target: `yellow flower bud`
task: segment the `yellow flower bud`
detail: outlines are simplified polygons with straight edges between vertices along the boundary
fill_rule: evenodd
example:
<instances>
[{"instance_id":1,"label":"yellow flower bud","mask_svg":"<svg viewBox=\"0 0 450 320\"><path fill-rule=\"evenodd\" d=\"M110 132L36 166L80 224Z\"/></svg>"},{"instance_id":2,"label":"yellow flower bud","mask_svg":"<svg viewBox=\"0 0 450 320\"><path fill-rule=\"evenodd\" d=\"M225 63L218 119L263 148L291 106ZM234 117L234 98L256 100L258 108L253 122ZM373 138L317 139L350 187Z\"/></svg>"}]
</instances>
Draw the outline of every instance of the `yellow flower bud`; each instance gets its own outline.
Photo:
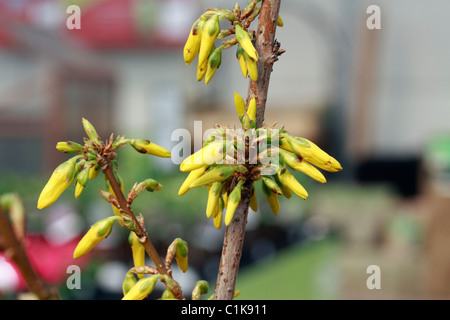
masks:
<instances>
[{"instance_id":1,"label":"yellow flower bud","mask_svg":"<svg viewBox=\"0 0 450 320\"><path fill-rule=\"evenodd\" d=\"M169 151L162 147L145 139L130 139L128 141L132 147L136 150L141 153L155 155L155 156L168 158L171 157L171 153Z\"/></svg>"},{"instance_id":2,"label":"yellow flower bud","mask_svg":"<svg viewBox=\"0 0 450 320\"><path fill-rule=\"evenodd\" d=\"M201 168L202 167L216 163L220 161L224 158L224 141L214 141L196 152L182 161L180 165L180 169L182 172L186 172Z\"/></svg>"},{"instance_id":3,"label":"yellow flower bud","mask_svg":"<svg viewBox=\"0 0 450 320\"><path fill-rule=\"evenodd\" d=\"M342 167L338 161L329 155L312 142L306 139L302 138L294 137L286 135L288 143L290 144L292 151L303 159L320 168L327 171L332 172L336 172L342 170Z\"/></svg>"},{"instance_id":4,"label":"yellow flower bud","mask_svg":"<svg viewBox=\"0 0 450 320\"><path fill-rule=\"evenodd\" d=\"M266 187L272 192L278 194L282 194L281 188L279 186L275 181L268 177L264 176L262 176L261 180L262 180Z\"/></svg>"},{"instance_id":5,"label":"yellow flower bud","mask_svg":"<svg viewBox=\"0 0 450 320\"><path fill-rule=\"evenodd\" d=\"M197 66L197 72L196 77L197 81L201 81L206 73L207 69L207 60L205 60L201 63L199 62Z\"/></svg>"},{"instance_id":6,"label":"yellow flower bud","mask_svg":"<svg viewBox=\"0 0 450 320\"><path fill-rule=\"evenodd\" d=\"M87 119L83 118L82 119L82 123L85 130L90 140L99 144L101 143L100 140L100 138L97 133L95 128L94 127Z\"/></svg>"},{"instance_id":7,"label":"yellow flower bud","mask_svg":"<svg viewBox=\"0 0 450 320\"><path fill-rule=\"evenodd\" d=\"M192 300L199 300L201 295L207 293L209 289L209 285L207 281L203 280L199 280L201 281L197 281L192 292Z\"/></svg>"},{"instance_id":8,"label":"yellow flower bud","mask_svg":"<svg viewBox=\"0 0 450 320\"><path fill-rule=\"evenodd\" d=\"M199 57L198 62L200 66L204 64L208 57L214 44L216 38L220 31L219 18L217 15L213 15L211 18L204 22L201 33L201 42L199 52Z\"/></svg>"},{"instance_id":9,"label":"yellow flower bud","mask_svg":"<svg viewBox=\"0 0 450 320\"><path fill-rule=\"evenodd\" d=\"M235 27L235 31L236 39L251 59L255 61L258 61L258 54L252 43L252 41L248 33L243 28L242 24L238 22L237 21L234 25Z\"/></svg>"},{"instance_id":10,"label":"yellow flower bud","mask_svg":"<svg viewBox=\"0 0 450 320\"><path fill-rule=\"evenodd\" d=\"M277 26L282 27L284 26L284 23L280 15L278 15L277 22Z\"/></svg>"},{"instance_id":11,"label":"yellow flower bud","mask_svg":"<svg viewBox=\"0 0 450 320\"><path fill-rule=\"evenodd\" d=\"M191 28L188 38L183 51L184 59L187 65L191 65L190 64L198 53L200 48L201 38L201 31L203 26L204 20L200 19L195 22Z\"/></svg>"},{"instance_id":12,"label":"yellow flower bud","mask_svg":"<svg viewBox=\"0 0 450 320\"><path fill-rule=\"evenodd\" d=\"M157 280L160 276L156 275L153 275L148 277L140 279L136 283L126 294L122 299L123 300L142 300L145 298L152 292Z\"/></svg>"},{"instance_id":13,"label":"yellow flower bud","mask_svg":"<svg viewBox=\"0 0 450 320\"><path fill-rule=\"evenodd\" d=\"M181 186L178 192L179 197L180 196L183 195L189 191L190 189L190 184L202 175L205 171L207 167L205 166L191 171Z\"/></svg>"},{"instance_id":14,"label":"yellow flower bud","mask_svg":"<svg viewBox=\"0 0 450 320\"><path fill-rule=\"evenodd\" d=\"M75 169L77 160L79 157L79 155L68 160L61 164L56 168L45 186L41 192L38 200L37 207L39 209L43 209L53 204L72 182L75 176L76 171Z\"/></svg>"},{"instance_id":15,"label":"yellow flower bud","mask_svg":"<svg viewBox=\"0 0 450 320\"><path fill-rule=\"evenodd\" d=\"M173 300L173 299L177 300L175 296L172 292L171 290L166 287L166 288L163 293L161 297L161 300Z\"/></svg>"},{"instance_id":16,"label":"yellow flower bud","mask_svg":"<svg viewBox=\"0 0 450 320\"><path fill-rule=\"evenodd\" d=\"M148 178L137 185L137 188L141 190L144 190L144 188L148 191L150 192L157 191L161 190L163 187L160 183L153 179L149 178Z\"/></svg>"},{"instance_id":17,"label":"yellow flower bud","mask_svg":"<svg viewBox=\"0 0 450 320\"><path fill-rule=\"evenodd\" d=\"M272 192L266 185L263 181L262 186L263 193L267 200L269 204L274 215L278 215L279 209L280 207L278 198L277 193Z\"/></svg>"},{"instance_id":18,"label":"yellow flower bud","mask_svg":"<svg viewBox=\"0 0 450 320\"><path fill-rule=\"evenodd\" d=\"M223 212L225 205L224 198L222 194L222 197L219 198L219 205L218 210L216 214L213 219L213 222L216 229L220 229L222 224L223 216Z\"/></svg>"},{"instance_id":19,"label":"yellow flower bud","mask_svg":"<svg viewBox=\"0 0 450 320\"><path fill-rule=\"evenodd\" d=\"M205 84L208 84L212 78L217 69L220 67L222 55L222 47L218 47L220 48L215 49L210 55L208 59L207 68L205 78Z\"/></svg>"},{"instance_id":20,"label":"yellow flower bud","mask_svg":"<svg viewBox=\"0 0 450 320\"><path fill-rule=\"evenodd\" d=\"M282 137L279 141L279 148L283 149L284 150L291 152L293 152L287 139L288 138Z\"/></svg>"},{"instance_id":21,"label":"yellow flower bud","mask_svg":"<svg viewBox=\"0 0 450 320\"><path fill-rule=\"evenodd\" d=\"M100 171L100 166L97 164L95 164L90 168L89 173L89 180L91 180L95 179L98 175Z\"/></svg>"},{"instance_id":22,"label":"yellow flower bud","mask_svg":"<svg viewBox=\"0 0 450 320\"><path fill-rule=\"evenodd\" d=\"M78 198L81 194L85 187L82 185L77 181L75 185L75 198Z\"/></svg>"},{"instance_id":23,"label":"yellow flower bud","mask_svg":"<svg viewBox=\"0 0 450 320\"><path fill-rule=\"evenodd\" d=\"M145 266L145 249L141 242L140 242L138 237L136 236L135 232L130 232L130 234L128 240L131 247L134 266L136 267ZM138 278L142 278L144 274L138 274Z\"/></svg>"},{"instance_id":24,"label":"yellow flower bud","mask_svg":"<svg viewBox=\"0 0 450 320\"><path fill-rule=\"evenodd\" d=\"M188 266L188 247L187 242L179 238L175 240L178 242L177 243L177 247L175 257L178 266L183 273L187 272Z\"/></svg>"},{"instance_id":25,"label":"yellow flower bud","mask_svg":"<svg viewBox=\"0 0 450 320\"><path fill-rule=\"evenodd\" d=\"M225 165L221 166L217 166L206 172L200 177L193 182L191 183L190 188L193 188L207 185L223 181L227 179L237 170L237 166L230 166Z\"/></svg>"},{"instance_id":26,"label":"yellow flower bud","mask_svg":"<svg viewBox=\"0 0 450 320\"><path fill-rule=\"evenodd\" d=\"M298 196L304 199L308 198L308 194L306 190L287 169L283 169L278 172L278 176L281 182L289 188L293 192Z\"/></svg>"},{"instance_id":27,"label":"yellow flower bud","mask_svg":"<svg viewBox=\"0 0 450 320\"><path fill-rule=\"evenodd\" d=\"M127 272L127 273L122 284L123 295L125 296L131 289L133 287L134 287L137 282L137 281L133 273L131 272Z\"/></svg>"},{"instance_id":28,"label":"yellow flower bud","mask_svg":"<svg viewBox=\"0 0 450 320\"><path fill-rule=\"evenodd\" d=\"M78 152L82 147L80 144L70 141L66 141L68 142L58 142L56 146L56 149L65 153L69 153L70 154Z\"/></svg>"},{"instance_id":29,"label":"yellow flower bud","mask_svg":"<svg viewBox=\"0 0 450 320\"><path fill-rule=\"evenodd\" d=\"M245 56L246 54L241 45L239 43L237 46L236 54L242 74L243 74L244 78L247 78L248 72L247 64Z\"/></svg>"},{"instance_id":30,"label":"yellow flower bud","mask_svg":"<svg viewBox=\"0 0 450 320\"><path fill-rule=\"evenodd\" d=\"M255 121L256 117L256 101L255 97L252 97L250 100L247 111L248 116L250 121Z\"/></svg>"},{"instance_id":31,"label":"yellow flower bud","mask_svg":"<svg viewBox=\"0 0 450 320\"><path fill-rule=\"evenodd\" d=\"M245 108L246 108L244 99L236 92L234 92L234 101L237 113L239 117L241 120L245 113Z\"/></svg>"},{"instance_id":32,"label":"yellow flower bud","mask_svg":"<svg viewBox=\"0 0 450 320\"><path fill-rule=\"evenodd\" d=\"M218 202L221 195L222 189L222 183L218 182L214 182L208 192L208 199L207 203L206 214L207 218L209 218L213 216L214 212L218 206Z\"/></svg>"},{"instance_id":33,"label":"yellow flower bud","mask_svg":"<svg viewBox=\"0 0 450 320\"><path fill-rule=\"evenodd\" d=\"M279 175L274 175L275 180L280 188L282 192L283 195L288 199L290 199L292 197L292 193L290 189L281 182L278 176Z\"/></svg>"},{"instance_id":34,"label":"yellow flower bud","mask_svg":"<svg viewBox=\"0 0 450 320\"><path fill-rule=\"evenodd\" d=\"M87 185L87 182L89 178L89 174L90 168L84 168L78 175L76 179L75 194L75 198L78 198L81 194L84 189Z\"/></svg>"},{"instance_id":35,"label":"yellow flower bud","mask_svg":"<svg viewBox=\"0 0 450 320\"><path fill-rule=\"evenodd\" d=\"M216 49L215 45L213 44L208 55L207 59L206 59L202 61L198 60L197 71L196 78L197 76L197 81L201 81L205 75L207 71L208 67L208 59L211 55Z\"/></svg>"},{"instance_id":36,"label":"yellow flower bud","mask_svg":"<svg viewBox=\"0 0 450 320\"><path fill-rule=\"evenodd\" d=\"M245 60L247 65L248 74L249 74L251 80L256 82L258 77L257 66L257 65L256 61L247 56Z\"/></svg>"},{"instance_id":37,"label":"yellow flower bud","mask_svg":"<svg viewBox=\"0 0 450 320\"><path fill-rule=\"evenodd\" d=\"M227 207L225 215L225 225L228 226L231 222L233 218L235 212L241 200L241 195L243 180L240 180L233 190L231 192L228 198L227 205Z\"/></svg>"},{"instance_id":38,"label":"yellow flower bud","mask_svg":"<svg viewBox=\"0 0 450 320\"><path fill-rule=\"evenodd\" d=\"M89 230L81 240L78 244L73 254L73 259L79 258L83 256L93 249L96 245L108 236L112 230L113 224L117 220L121 218L114 216L100 220L91 226Z\"/></svg>"},{"instance_id":39,"label":"yellow flower bud","mask_svg":"<svg viewBox=\"0 0 450 320\"><path fill-rule=\"evenodd\" d=\"M298 158L298 156L291 152L280 149L280 154L282 158L287 165L293 169L301 172L307 175L317 181L322 183L326 183L326 179L320 171L310 164L303 159Z\"/></svg>"},{"instance_id":40,"label":"yellow flower bud","mask_svg":"<svg viewBox=\"0 0 450 320\"><path fill-rule=\"evenodd\" d=\"M219 195L219 200L217 202L212 214L213 220L218 214L219 210L219 206L220 198L221 198Z\"/></svg>"}]
</instances>

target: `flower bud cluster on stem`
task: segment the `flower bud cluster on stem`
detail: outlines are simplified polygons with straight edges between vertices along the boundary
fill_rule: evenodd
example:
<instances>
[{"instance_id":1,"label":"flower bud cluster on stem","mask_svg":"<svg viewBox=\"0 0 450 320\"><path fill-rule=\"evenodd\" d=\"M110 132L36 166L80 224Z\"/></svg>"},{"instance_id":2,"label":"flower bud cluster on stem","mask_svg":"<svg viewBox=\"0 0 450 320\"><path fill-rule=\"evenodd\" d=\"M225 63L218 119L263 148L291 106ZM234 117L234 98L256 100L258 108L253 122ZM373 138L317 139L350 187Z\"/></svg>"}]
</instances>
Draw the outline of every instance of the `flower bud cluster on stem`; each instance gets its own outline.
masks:
<instances>
[{"instance_id":1,"label":"flower bud cluster on stem","mask_svg":"<svg viewBox=\"0 0 450 320\"><path fill-rule=\"evenodd\" d=\"M38 209L43 209L53 204L74 180L75 182L75 198L79 197L88 185L89 180L95 179L102 170L106 182L107 190L98 190L104 200L111 204L114 215L98 221L91 227L78 244L73 254L74 258L79 258L91 251L94 247L111 233L113 226L116 221L122 226L130 230L129 241L135 268L152 268L145 266L145 254L147 253L154 263L158 274L148 277L144 277L144 273L136 273L139 281L133 281L134 273L127 273L123 286L125 299L144 299L153 289L154 283L158 279L166 284L174 298L185 300L180 285L173 279L170 267L165 264L152 243L145 228L143 215L136 217L131 208L132 201L145 190L151 192L162 190L162 185L153 179L147 179L134 185L126 197L124 191L124 184L117 170L118 168L116 150L128 144L138 152L165 158L172 157L169 151L146 139L127 139L123 136L118 136L115 140L112 134L108 140L102 142L94 127L88 120L83 118L82 123L88 137L84 139L84 145L73 142L58 142L56 148L60 151L70 154L79 153L63 163L56 168L40 194L37 205ZM187 256L184 255L182 267L185 272L187 268ZM184 251L187 255L187 246Z\"/></svg>"}]
</instances>

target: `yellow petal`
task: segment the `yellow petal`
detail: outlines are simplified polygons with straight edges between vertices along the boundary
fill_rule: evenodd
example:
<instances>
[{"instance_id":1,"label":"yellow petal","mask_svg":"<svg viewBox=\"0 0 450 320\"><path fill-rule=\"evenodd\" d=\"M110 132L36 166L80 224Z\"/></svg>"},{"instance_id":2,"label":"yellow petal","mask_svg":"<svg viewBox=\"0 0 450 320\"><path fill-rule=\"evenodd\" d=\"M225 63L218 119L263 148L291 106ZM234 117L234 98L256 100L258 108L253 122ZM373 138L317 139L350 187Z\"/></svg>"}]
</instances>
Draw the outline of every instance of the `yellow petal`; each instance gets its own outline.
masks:
<instances>
[{"instance_id":1,"label":"yellow petal","mask_svg":"<svg viewBox=\"0 0 450 320\"><path fill-rule=\"evenodd\" d=\"M89 230L80 241L74 251L73 258L75 259L83 256L93 249L98 243L107 237L110 233L112 229L114 222L119 219L116 217L109 217L104 219L100 220L93 224Z\"/></svg>"},{"instance_id":2,"label":"yellow petal","mask_svg":"<svg viewBox=\"0 0 450 320\"><path fill-rule=\"evenodd\" d=\"M129 238L129 242L131 247L134 266L136 267L145 266L145 249L141 242L140 243L139 239L134 232L130 232ZM138 278L142 278L144 274L138 274Z\"/></svg>"},{"instance_id":3,"label":"yellow petal","mask_svg":"<svg viewBox=\"0 0 450 320\"><path fill-rule=\"evenodd\" d=\"M241 186L239 183L233 190L230 194L228 198L226 211L225 216L225 225L228 226L231 222L233 218L235 212L240 202L241 198Z\"/></svg>"},{"instance_id":4,"label":"yellow petal","mask_svg":"<svg viewBox=\"0 0 450 320\"><path fill-rule=\"evenodd\" d=\"M319 182L326 183L326 179L320 171L310 164L303 159L299 159L298 156L291 152L286 151L281 149L280 154L287 165L288 165L293 169L301 172L305 174Z\"/></svg>"},{"instance_id":5,"label":"yellow petal","mask_svg":"<svg viewBox=\"0 0 450 320\"><path fill-rule=\"evenodd\" d=\"M242 117L245 113L245 102L243 98L236 92L234 92L234 101L237 113L239 117Z\"/></svg>"},{"instance_id":6,"label":"yellow petal","mask_svg":"<svg viewBox=\"0 0 450 320\"><path fill-rule=\"evenodd\" d=\"M240 55L238 59L241 72L243 74L244 78L247 78L248 74L248 68L247 63L243 55Z\"/></svg>"},{"instance_id":7,"label":"yellow petal","mask_svg":"<svg viewBox=\"0 0 450 320\"><path fill-rule=\"evenodd\" d=\"M54 171L47 183L44 187L40 194L37 205L37 209L42 209L47 207L54 203L59 197L67 188L72 182L75 176L75 171L76 159L74 159L79 157L75 157L68 160L57 167Z\"/></svg>"},{"instance_id":8,"label":"yellow petal","mask_svg":"<svg viewBox=\"0 0 450 320\"><path fill-rule=\"evenodd\" d=\"M171 153L169 151L162 147L148 140L144 139L133 139L129 140L129 142L134 149L141 153L149 154L157 156L166 158L171 157Z\"/></svg>"},{"instance_id":9,"label":"yellow petal","mask_svg":"<svg viewBox=\"0 0 450 320\"><path fill-rule=\"evenodd\" d=\"M205 65L205 62L207 62L208 57L213 46L216 38L220 31L219 19L217 15L214 15L208 20L203 24L201 35L201 42L199 52L199 57L198 61L200 66Z\"/></svg>"},{"instance_id":10,"label":"yellow petal","mask_svg":"<svg viewBox=\"0 0 450 320\"><path fill-rule=\"evenodd\" d=\"M237 23L236 25L235 23L235 31L236 39L242 47L249 57L255 61L258 61L258 54L252 43L251 39L248 33L243 28L241 24Z\"/></svg>"},{"instance_id":11,"label":"yellow petal","mask_svg":"<svg viewBox=\"0 0 450 320\"><path fill-rule=\"evenodd\" d=\"M293 192L298 196L304 199L308 198L308 194L304 187L300 184L292 174L287 170L285 170L284 173L279 174L279 177L282 183L288 187Z\"/></svg>"},{"instance_id":12,"label":"yellow petal","mask_svg":"<svg viewBox=\"0 0 450 320\"><path fill-rule=\"evenodd\" d=\"M201 176L193 182L191 183L190 188L193 188L208 185L217 182L223 181L229 178L231 174L233 174L236 170L236 166L228 166L224 165L222 166L217 166L206 172Z\"/></svg>"},{"instance_id":13,"label":"yellow petal","mask_svg":"<svg viewBox=\"0 0 450 320\"><path fill-rule=\"evenodd\" d=\"M282 27L284 26L284 23L280 15L278 15L277 22L277 26Z\"/></svg>"},{"instance_id":14,"label":"yellow petal","mask_svg":"<svg viewBox=\"0 0 450 320\"><path fill-rule=\"evenodd\" d=\"M272 192L264 183L262 183L262 187L264 196L265 196L274 215L278 215L280 206L279 205L278 195L277 194Z\"/></svg>"},{"instance_id":15,"label":"yellow petal","mask_svg":"<svg viewBox=\"0 0 450 320\"><path fill-rule=\"evenodd\" d=\"M220 229L222 224L223 216L223 210L221 210L219 209L216 216L213 218L213 222L216 229Z\"/></svg>"},{"instance_id":16,"label":"yellow petal","mask_svg":"<svg viewBox=\"0 0 450 320\"><path fill-rule=\"evenodd\" d=\"M215 182L211 187L209 190L208 195L208 199L207 203L206 214L207 218L210 218L215 212L218 207L219 197L220 199L222 188L222 184L219 182Z\"/></svg>"},{"instance_id":17,"label":"yellow petal","mask_svg":"<svg viewBox=\"0 0 450 320\"><path fill-rule=\"evenodd\" d=\"M95 179L98 175L100 171L100 167L97 165L95 165L91 167L89 171L89 180L91 180Z\"/></svg>"},{"instance_id":18,"label":"yellow petal","mask_svg":"<svg viewBox=\"0 0 450 320\"><path fill-rule=\"evenodd\" d=\"M157 276L151 276L149 277L143 278L137 281L136 283L128 292L122 299L123 300L142 300L148 296L153 290L155 284L158 278Z\"/></svg>"},{"instance_id":19,"label":"yellow petal","mask_svg":"<svg viewBox=\"0 0 450 320\"><path fill-rule=\"evenodd\" d=\"M280 148L287 151L292 152L293 152L293 151L289 143L286 138L285 139L284 137L279 140L279 148Z\"/></svg>"},{"instance_id":20,"label":"yellow petal","mask_svg":"<svg viewBox=\"0 0 450 320\"><path fill-rule=\"evenodd\" d=\"M256 101L255 97L252 97L249 103L248 110L247 108L247 113L249 117L250 120L255 120L256 116Z\"/></svg>"},{"instance_id":21,"label":"yellow petal","mask_svg":"<svg viewBox=\"0 0 450 320\"><path fill-rule=\"evenodd\" d=\"M256 82L258 77L257 68L257 66L256 61L252 60L249 56L246 60L247 64L248 73L249 75L251 80Z\"/></svg>"},{"instance_id":22,"label":"yellow petal","mask_svg":"<svg viewBox=\"0 0 450 320\"><path fill-rule=\"evenodd\" d=\"M201 168L208 165L216 163L222 160L224 156L223 151L224 146L222 140L217 142L213 142L204 147L185 159L183 161L180 165L180 169L182 172L186 172Z\"/></svg>"},{"instance_id":23,"label":"yellow petal","mask_svg":"<svg viewBox=\"0 0 450 320\"><path fill-rule=\"evenodd\" d=\"M306 139L302 138L295 138L291 137L287 139L293 151L294 152L305 160L318 167L324 170L332 172L336 172L342 170L342 167L339 162L321 149L317 145L310 141Z\"/></svg>"},{"instance_id":24,"label":"yellow petal","mask_svg":"<svg viewBox=\"0 0 450 320\"><path fill-rule=\"evenodd\" d=\"M190 64L198 53L200 48L201 38L201 31L204 21L202 20L197 20L193 25L191 28L187 41L184 47L183 54L184 59L187 65L191 65Z\"/></svg>"},{"instance_id":25,"label":"yellow petal","mask_svg":"<svg viewBox=\"0 0 450 320\"><path fill-rule=\"evenodd\" d=\"M137 281L133 273L131 272L127 272L127 273L124 280L122 284L122 289L124 296L126 295L137 282Z\"/></svg>"},{"instance_id":26,"label":"yellow petal","mask_svg":"<svg viewBox=\"0 0 450 320\"><path fill-rule=\"evenodd\" d=\"M179 197L180 196L183 195L189 191L190 189L190 184L202 175L205 171L207 167L205 166L202 167L191 171L181 186L178 192Z\"/></svg>"},{"instance_id":27,"label":"yellow petal","mask_svg":"<svg viewBox=\"0 0 450 320\"><path fill-rule=\"evenodd\" d=\"M81 194L84 189L84 188L81 184L77 182L75 188L75 198L78 198Z\"/></svg>"}]
</instances>

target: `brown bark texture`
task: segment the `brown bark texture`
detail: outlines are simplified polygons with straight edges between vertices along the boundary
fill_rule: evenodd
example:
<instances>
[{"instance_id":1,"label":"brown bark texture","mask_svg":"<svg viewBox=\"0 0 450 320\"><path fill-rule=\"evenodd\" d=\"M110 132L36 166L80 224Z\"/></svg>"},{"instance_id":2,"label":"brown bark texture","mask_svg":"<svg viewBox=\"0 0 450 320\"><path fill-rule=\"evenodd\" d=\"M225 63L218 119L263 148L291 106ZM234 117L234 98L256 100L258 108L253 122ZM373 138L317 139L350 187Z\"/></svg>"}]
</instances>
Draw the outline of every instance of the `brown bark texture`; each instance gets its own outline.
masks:
<instances>
[{"instance_id":1,"label":"brown bark texture","mask_svg":"<svg viewBox=\"0 0 450 320\"><path fill-rule=\"evenodd\" d=\"M250 80L248 92L247 103L254 96L256 100L256 127L262 127L264 120L264 115L268 89L273 65L277 59L279 46L275 43L275 35L279 11L281 0L263 0L261 6L258 27L256 31L255 46L259 56L257 64L258 78L256 82ZM233 299L245 235L245 229L247 222L247 217L251 194L252 186L247 183L244 186L241 198L241 202L235 212L233 220L227 228L225 234L221 258L214 296L214 300L229 300Z\"/></svg>"}]
</instances>

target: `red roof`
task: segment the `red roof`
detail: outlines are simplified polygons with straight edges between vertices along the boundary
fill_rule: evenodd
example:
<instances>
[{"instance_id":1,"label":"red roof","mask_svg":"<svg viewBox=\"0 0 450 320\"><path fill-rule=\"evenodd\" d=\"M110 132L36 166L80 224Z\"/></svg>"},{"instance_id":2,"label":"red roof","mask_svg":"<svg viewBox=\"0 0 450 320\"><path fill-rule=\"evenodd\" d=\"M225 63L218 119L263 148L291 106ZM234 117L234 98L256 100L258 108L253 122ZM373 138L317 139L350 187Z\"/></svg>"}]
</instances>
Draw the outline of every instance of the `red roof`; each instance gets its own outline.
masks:
<instances>
[{"instance_id":1,"label":"red roof","mask_svg":"<svg viewBox=\"0 0 450 320\"><path fill-rule=\"evenodd\" d=\"M179 47L183 45L192 23L196 18L198 11L198 1L193 0L100 0L80 1L81 21L81 29L75 29L69 30L66 26L66 22L72 13L66 13L67 8L62 0L0 0L0 25L0 46L14 46L16 42L12 34L8 29L8 21L19 22L37 28L43 28L56 33L70 40L74 40L89 48L96 49L126 49L137 48L166 49L172 47ZM179 11L171 15L174 8Z\"/></svg>"}]
</instances>

